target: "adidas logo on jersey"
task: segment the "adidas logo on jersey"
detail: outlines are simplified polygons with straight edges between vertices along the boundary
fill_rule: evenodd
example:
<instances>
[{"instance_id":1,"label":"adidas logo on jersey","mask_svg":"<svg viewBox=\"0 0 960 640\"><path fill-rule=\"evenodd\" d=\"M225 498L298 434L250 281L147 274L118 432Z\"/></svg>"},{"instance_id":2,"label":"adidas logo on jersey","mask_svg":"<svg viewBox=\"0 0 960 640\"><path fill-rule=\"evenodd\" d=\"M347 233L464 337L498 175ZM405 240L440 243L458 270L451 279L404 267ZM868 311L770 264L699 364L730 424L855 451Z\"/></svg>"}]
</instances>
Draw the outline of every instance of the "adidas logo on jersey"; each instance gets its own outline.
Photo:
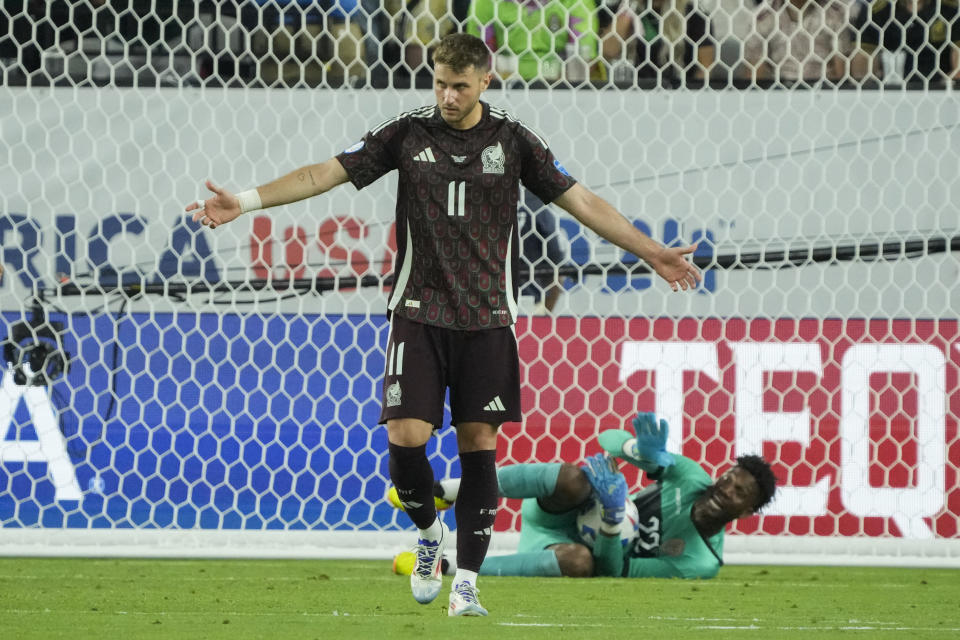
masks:
<instances>
[{"instance_id":1,"label":"adidas logo on jersey","mask_svg":"<svg viewBox=\"0 0 960 640\"><path fill-rule=\"evenodd\" d=\"M493 400L488 403L484 408L485 411L493 411L502 412L506 410L500 399L499 396L495 396Z\"/></svg>"},{"instance_id":2,"label":"adidas logo on jersey","mask_svg":"<svg viewBox=\"0 0 960 640\"><path fill-rule=\"evenodd\" d=\"M423 150L417 154L413 156L414 160L421 162L435 163L436 160L431 148L427 146L427 148Z\"/></svg>"}]
</instances>

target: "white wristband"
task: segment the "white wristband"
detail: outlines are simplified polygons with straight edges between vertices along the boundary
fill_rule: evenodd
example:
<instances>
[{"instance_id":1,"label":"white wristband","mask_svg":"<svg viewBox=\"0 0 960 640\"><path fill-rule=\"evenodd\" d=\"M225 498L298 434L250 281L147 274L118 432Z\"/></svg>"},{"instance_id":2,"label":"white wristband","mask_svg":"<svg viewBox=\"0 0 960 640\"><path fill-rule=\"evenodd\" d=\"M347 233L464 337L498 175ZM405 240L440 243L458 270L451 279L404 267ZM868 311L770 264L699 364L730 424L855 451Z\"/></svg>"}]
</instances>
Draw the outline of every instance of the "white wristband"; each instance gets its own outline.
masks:
<instances>
[{"instance_id":1,"label":"white wristband","mask_svg":"<svg viewBox=\"0 0 960 640\"><path fill-rule=\"evenodd\" d=\"M258 210L262 208L261 198L257 189L250 189L236 194L236 198L238 199L241 213L246 213L251 211Z\"/></svg>"}]
</instances>

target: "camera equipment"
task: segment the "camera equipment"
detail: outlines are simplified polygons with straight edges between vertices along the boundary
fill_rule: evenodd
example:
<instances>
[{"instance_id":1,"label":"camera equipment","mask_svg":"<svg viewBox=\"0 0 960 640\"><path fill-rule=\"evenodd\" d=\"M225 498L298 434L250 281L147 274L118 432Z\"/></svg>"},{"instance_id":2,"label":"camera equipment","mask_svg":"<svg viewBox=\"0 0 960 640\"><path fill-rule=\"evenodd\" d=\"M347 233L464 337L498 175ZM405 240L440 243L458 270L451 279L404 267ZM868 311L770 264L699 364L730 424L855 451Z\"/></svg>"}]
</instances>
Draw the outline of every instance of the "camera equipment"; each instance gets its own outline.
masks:
<instances>
[{"instance_id":1,"label":"camera equipment","mask_svg":"<svg viewBox=\"0 0 960 640\"><path fill-rule=\"evenodd\" d=\"M62 337L65 330L63 323L47 320L43 309L38 303L34 303L31 320L16 323L10 327L9 334L3 343L3 359L13 367L14 382L18 385L45 386L59 378L69 370L70 354L65 350Z\"/></svg>"}]
</instances>

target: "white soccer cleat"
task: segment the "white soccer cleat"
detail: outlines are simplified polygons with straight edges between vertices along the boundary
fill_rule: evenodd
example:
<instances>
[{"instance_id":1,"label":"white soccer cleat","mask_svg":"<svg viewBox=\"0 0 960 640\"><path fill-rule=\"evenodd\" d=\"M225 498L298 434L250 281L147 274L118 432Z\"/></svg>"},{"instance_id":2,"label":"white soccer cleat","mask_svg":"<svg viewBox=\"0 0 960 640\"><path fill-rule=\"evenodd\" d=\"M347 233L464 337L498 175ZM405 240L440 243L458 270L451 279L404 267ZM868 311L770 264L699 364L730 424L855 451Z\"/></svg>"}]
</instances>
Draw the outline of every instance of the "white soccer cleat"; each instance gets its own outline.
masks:
<instances>
[{"instance_id":1,"label":"white soccer cleat","mask_svg":"<svg viewBox=\"0 0 960 640\"><path fill-rule=\"evenodd\" d=\"M482 607L479 601L479 593L476 587L466 582L461 582L454 585L449 596L449 601L448 616L452 617L457 616L488 616L488 611Z\"/></svg>"},{"instance_id":2,"label":"white soccer cleat","mask_svg":"<svg viewBox=\"0 0 960 640\"><path fill-rule=\"evenodd\" d=\"M422 604L428 604L436 598L442 586L442 558L443 550L451 535L448 527L441 522L442 531L440 541L429 541L422 538L418 539L414 552L416 558L410 577L411 590L416 601Z\"/></svg>"}]
</instances>

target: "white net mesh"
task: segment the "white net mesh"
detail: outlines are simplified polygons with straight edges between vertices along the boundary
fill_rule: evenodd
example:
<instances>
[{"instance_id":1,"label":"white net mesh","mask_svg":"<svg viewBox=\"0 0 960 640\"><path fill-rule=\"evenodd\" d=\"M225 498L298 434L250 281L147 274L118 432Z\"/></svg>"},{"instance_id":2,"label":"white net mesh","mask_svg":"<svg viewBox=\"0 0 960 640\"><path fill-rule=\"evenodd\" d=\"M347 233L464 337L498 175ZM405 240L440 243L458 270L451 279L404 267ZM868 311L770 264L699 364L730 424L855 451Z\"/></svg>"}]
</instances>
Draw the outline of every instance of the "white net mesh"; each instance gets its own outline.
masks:
<instances>
[{"instance_id":1,"label":"white net mesh","mask_svg":"<svg viewBox=\"0 0 960 640\"><path fill-rule=\"evenodd\" d=\"M171 545L175 533L257 533L257 544L219 537L241 553L264 553L267 538L288 549L300 532L317 533L297 553L330 552L329 544L381 544L410 523L386 504L386 432L377 423L386 336L385 304L392 264L395 175L357 193L350 185L316 199L250 216L214 232L197 227L183 211L208 177L237 192L332 155L399 112L431 102L429 54L441 36L459 27L481 34L495 51L499 80L484 96L541 132L568 171L665 244L698 242L705 283L693 294L677 295L564 213L546 237L560 240L560 261L541 245L526 257L545 278L528 290L517 331L523 368L525 420L503 426L499 462L578 460L595 451L598 429L622 426L637 410L654 410L673 424L671 445L717 474L742 453L759 452L771 460L784 488L766 514L734 525L728 549L772 553L842 548L870 561L913 553L956 556L960 519L957 276L960 116L950 79L958 67L956 3L919 3L898 48L888 35L906 9L894 2L714 3L558 2L525 14L516 2L32 2L4 1L0 10L0 126L5 152L0 181L0 309L8 337L0 402L0 527L6 536L42 552L75 552L83 531L127 535L137 553L168 546L180 554L204 547L202 534ZM437 476L458 475L455 436L447 427L429 448ZM551 315L537 313L556 272L564 289ZM516 531L519 505L509 502L497 518L498 532ZM68 372L58 376L58 352L67 353Z\"/></svg>"}]
</instances>

